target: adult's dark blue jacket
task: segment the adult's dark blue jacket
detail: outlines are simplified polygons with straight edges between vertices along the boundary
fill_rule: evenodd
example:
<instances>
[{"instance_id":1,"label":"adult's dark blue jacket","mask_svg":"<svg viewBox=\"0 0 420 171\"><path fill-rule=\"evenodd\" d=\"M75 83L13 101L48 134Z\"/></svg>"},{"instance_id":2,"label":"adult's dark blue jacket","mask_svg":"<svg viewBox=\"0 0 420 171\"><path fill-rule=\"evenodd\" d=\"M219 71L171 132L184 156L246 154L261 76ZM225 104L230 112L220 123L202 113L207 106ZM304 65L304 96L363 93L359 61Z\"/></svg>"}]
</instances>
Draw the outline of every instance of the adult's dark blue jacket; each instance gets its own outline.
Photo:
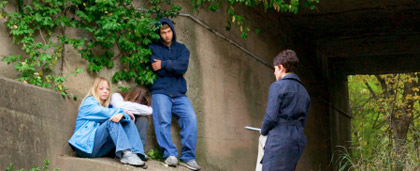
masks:
<instances>
[{"instance_id":1,"label":"adult's dark blue jacket","mask_svg":"<svg viewBox=\"0 0 420 171\"><path fill-rule=\"evenodd\" d=\"M261 130L261 135L267 135L263 159L263 171L284 171L295 170L296 165L306 145L306 138L304 134L304 129L310 105L310 98L307 91L302 85L297 75L293 73L289 73L280 80L273 83L270 87L266 111Z\"/></svg>"},{"instance_id":2,"label":"adult's dark blue jacket","mask_svg":"<svg viewBox=\"0 0 420 171\"><path fill-rule=\"evenodd\" d=\"M165 45L164 41L162 39L156 43L152 43L148 48L152 50L151 63L156 59L162 60L161 69L155 72L159 75L156 81L149 87L152 94L164 94L170 97L176 97L185 96L187 89L186 85L186 81L183 76L186 71L187 71L188 67L190 53L186 46L176 41L176 33L172 23L170 19L166 18L162 18L159 24L166 23L171 27L173 33L173 37L172 42L169 47Z\"/></svg>"}]
</instances>

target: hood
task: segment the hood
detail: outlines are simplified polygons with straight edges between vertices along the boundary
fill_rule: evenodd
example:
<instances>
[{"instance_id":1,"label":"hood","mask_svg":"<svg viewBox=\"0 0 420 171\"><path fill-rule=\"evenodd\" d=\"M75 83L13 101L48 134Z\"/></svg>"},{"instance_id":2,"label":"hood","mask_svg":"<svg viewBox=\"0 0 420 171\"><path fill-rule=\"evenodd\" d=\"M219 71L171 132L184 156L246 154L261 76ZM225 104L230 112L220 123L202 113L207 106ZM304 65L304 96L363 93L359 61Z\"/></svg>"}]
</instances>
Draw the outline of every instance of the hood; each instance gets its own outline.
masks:
<instances>
[{"instance_id":1,"label":"hood","mask_svg":"<svg viewBox=\"0 0 420 171\"><path fill-rule=\"evenodd\" d=\"M158 24L160 25L164 23L167 23L170 27L172 30L173 34L173 38L172 42L176 42L176 34L172 21L168 18L161 18ZM157 32L160 36L159 30L158 28ZM162 38L160 41L163 43L163 42Z\"/></svg>"}]
</instances>

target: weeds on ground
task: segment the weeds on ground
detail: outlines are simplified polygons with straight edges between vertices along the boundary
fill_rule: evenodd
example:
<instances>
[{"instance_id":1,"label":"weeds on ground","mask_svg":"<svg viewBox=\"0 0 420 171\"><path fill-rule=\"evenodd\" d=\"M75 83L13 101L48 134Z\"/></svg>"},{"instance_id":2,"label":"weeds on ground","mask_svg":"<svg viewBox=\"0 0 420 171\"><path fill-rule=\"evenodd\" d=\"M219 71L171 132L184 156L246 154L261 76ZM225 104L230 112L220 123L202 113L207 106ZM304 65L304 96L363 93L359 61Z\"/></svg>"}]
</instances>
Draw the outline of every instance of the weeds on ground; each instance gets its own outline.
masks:
<instances>
[{"instance_id":1,"label":"weeds on ground","mask_svg":"<svg viewBox=\"0 0 420 171\"><path fill-rule=\"evenodd\" d=\"M150 149L147 153L148 157L153 160L161 161L165 160L163 158L163 153L160 149L156 148L157 149Z\"/></svg>"},{"instance_id":2,"label":"weeds on ground","mask_svg":"<svg viewBox=\"0 0 420 171\"><path fill-rule=\"evenodd\" d=\"M404 155L398 155L402 153L399 151L397 155L397 151L384 140L381 144L377 144L373 149L371 154L367 155L362 150L367 150L360 147L354 147L350 150L353 150L353 154L358 154L359 156L352 155L347 148L343 146L339 146L340 149L335 152L332 160L339 171L355 170L360 171L371 171L394 170L400 170L400 169L409 171L414 170L420 170L420 155L418 149L416 150L413 146L408 144L402 149ZM355 151L359 150L359 152Z\"/></svg>"},{"instance_id":3,"label":"weeds on ground","mask_svg":"<svg viewBox=\"0 0 420 171\"><path fill-rule=\"evenodd\" d=\"M50 161L46 159L45 161L44 159L44 165L42 169L42 171L49 171L49 169ZM6 168L6 171L13 171L14 169L13 163L11 163L10 162L9 167ZM34 166L29 170L32 171L41 171L41 168L36 166ZM59 169L57 168L55 169L52 170L54 171L58 171ZM24 171L24 169L19 169L21 170L15 170L18 171Z\"/></svg>"}]
</instances>

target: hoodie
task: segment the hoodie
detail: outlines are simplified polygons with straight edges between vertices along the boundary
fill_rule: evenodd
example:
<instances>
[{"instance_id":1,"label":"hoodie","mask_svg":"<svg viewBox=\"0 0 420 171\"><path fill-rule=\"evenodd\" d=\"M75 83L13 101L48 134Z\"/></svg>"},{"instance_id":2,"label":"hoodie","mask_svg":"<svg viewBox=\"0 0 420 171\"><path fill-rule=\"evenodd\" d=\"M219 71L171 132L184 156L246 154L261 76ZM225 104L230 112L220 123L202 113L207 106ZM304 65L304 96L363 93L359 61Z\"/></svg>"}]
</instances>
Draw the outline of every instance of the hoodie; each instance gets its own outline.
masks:
<instances>
[{"instance_id":1,"label":"hoodie","mask_svg":"<svg viewBox=\"0 0 420 171\"><path fill-rule=\"evenodd\" d=\"M162 38L157 43L153 43L148 47L152 50L151 63L154 63L154 59L158 59L162 61L161 64L161 69L155 72L157 73L158 77L150 87L151 94L164 94L170 97L176 97L185 96L187 89L186 85L186 81L183 76L186 71L187 71L188 67L190 53L184 44L178 43L176 40L176 33L173 24L170 19L166 18L160 19L160 24L167 23L171 28L173 33L173 37L172 42L168 48L165 44ZM157 31L159 35L159 30L157 30Z\"/></svg>"}]
</instances>

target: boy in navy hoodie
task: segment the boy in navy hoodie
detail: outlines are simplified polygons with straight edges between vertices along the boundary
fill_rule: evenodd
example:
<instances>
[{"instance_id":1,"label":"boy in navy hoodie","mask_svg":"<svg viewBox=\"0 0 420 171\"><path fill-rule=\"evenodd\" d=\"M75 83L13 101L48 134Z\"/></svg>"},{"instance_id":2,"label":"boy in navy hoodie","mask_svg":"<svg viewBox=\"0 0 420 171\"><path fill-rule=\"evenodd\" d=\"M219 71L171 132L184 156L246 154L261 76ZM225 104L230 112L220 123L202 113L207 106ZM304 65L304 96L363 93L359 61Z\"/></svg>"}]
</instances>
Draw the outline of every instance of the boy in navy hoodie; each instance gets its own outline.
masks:
<instances>
[{"instance_id":1,"label":"boy in navy hoodie","mask_svg":"<svg viewBox=\"0 0 420 171\"><path fill-rule=\"evenodd\" d=\"M152 97L153 119L156 137L159 145L163 151L166 164L175 168L178 163L177 156L178 153L176 147L171 140L171 120L173 114L178 121L181 131L181 140L182 146L180 158L180 164L192 170L199 170L200 166L196 162L195 157L197 137L197 122L195 113L191 104L188 98L185 94L187 90L186 81L183 76L188 67L190 53L185 45L177 42L175 30L170 19L163 17L160 21L161 26L158 32L161 38L159 42L148 45L152 52L151 61L153 70L157 73L158 77L154 84L150 86Z\"/></svg>"}]
</instances>

